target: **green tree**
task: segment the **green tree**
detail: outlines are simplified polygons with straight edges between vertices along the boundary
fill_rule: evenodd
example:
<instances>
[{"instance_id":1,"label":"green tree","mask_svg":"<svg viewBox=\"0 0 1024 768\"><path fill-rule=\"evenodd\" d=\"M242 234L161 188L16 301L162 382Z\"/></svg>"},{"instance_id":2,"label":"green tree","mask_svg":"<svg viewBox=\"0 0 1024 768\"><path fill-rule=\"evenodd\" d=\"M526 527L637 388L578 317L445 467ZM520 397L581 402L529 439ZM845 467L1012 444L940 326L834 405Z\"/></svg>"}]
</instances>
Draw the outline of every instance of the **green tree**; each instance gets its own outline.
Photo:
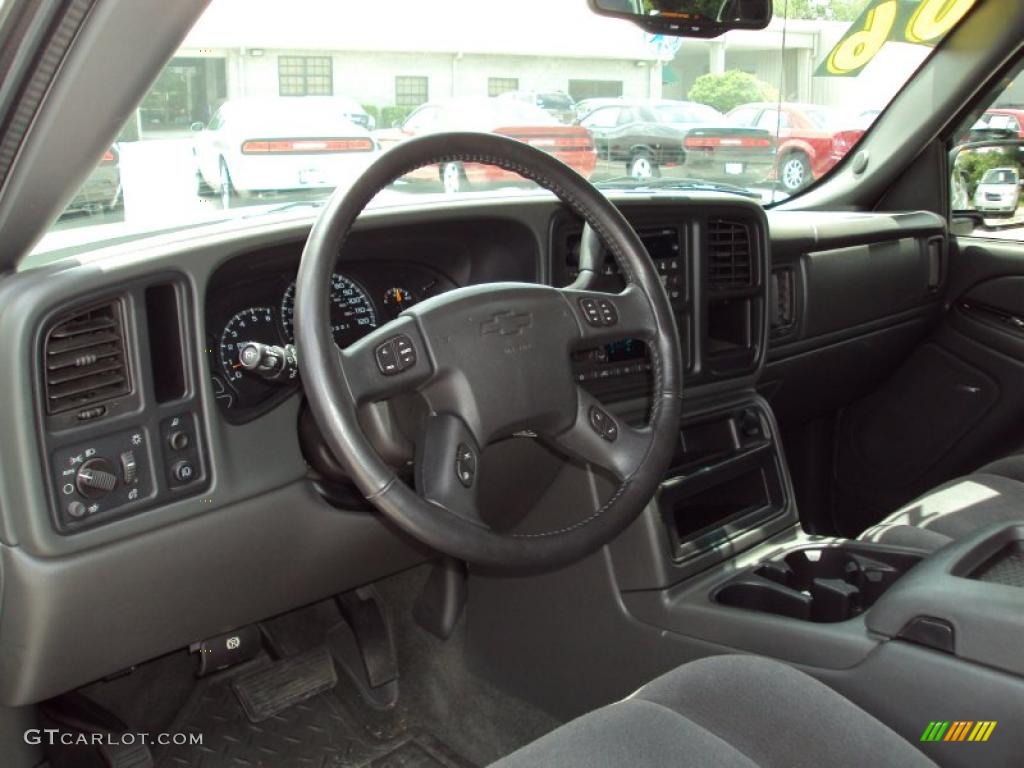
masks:
<instances>
[{"instance_id":1,"label":"green tree","mask_svg":"<svg viewBox=\"0 0 1024 768\"><path fill-rule=\"evenodd\" d=\"M858 18L869 0L773 0L775 14L781 18L844 21L853 21Z\"/></svg>"},{"instance_id":2,"label":"green tree","mask_svg":"<svg viewBox=\"0 0 1024 768\"><path fill-rule=\"evenodd\" d=\"M743 103L778 100L778 91L769 84L745 72L738 70L730 70L720 74L706 74L696 79L688 94L689 100L709 105L725 113Z\"/></svg>"}]
</instances>

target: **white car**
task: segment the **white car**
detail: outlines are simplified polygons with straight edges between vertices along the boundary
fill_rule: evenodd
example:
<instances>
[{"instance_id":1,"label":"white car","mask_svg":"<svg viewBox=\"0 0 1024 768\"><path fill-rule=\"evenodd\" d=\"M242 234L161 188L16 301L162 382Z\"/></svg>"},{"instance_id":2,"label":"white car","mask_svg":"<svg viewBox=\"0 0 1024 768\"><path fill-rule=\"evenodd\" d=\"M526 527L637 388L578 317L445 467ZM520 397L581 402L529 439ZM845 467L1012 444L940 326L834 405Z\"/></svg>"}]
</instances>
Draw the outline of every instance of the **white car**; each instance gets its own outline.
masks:
<instances>
[{"instance_id":1,"label":"white car","mask_svg":"<svg viewBox=\"0 0 1024 768\"><path fill-rule=\"evenodd\" d=\"M223 206L230 207L238 197L304 190L329 190L352 182L379 152L379 145L366 128L357 125L348 118L345 100L328 97L283 97L279 98L230 100L222 105L208 125L195 124L194 150L200 185L206 185L219 195Z\"/></svg>"},{"instance_id":2,"label":"white car","mask_svg":"<svg viewBox=\"0 0 1024 768\"><path fill-rule=\"evenodd\" d=\"M1008 167L1001 167L987 170L977 187L974 198L975 208L981 212L990 213L997 213L1012 216L1018 208L1020 195L1020 174L1016 168Z\"/></svg>"}]
</instances>

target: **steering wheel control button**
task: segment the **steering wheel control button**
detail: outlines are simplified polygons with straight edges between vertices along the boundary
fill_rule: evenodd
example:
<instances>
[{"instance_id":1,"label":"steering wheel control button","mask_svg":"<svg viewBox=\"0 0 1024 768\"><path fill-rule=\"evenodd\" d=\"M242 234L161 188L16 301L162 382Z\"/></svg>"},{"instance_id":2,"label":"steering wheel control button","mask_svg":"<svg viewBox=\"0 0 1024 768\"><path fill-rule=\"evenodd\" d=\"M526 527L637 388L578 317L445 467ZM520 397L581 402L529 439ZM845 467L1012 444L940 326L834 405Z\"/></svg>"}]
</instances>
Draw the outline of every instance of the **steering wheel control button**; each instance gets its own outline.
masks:
<instances>
[{"instance_id":1,"label":"steering wheel control button","mask_svg":"<svg viewBox=\"0 0 1024 768\"><path fill-rule=\"evenodd\" d=\"M618 323L618 314L613 302L607 299L580 298L579 305L588 324L594 327L611 327Z\"/></svg>"},{"instance_id":2,"label":"steering wheel control button","mask_svg":"<svg viewBox=\"0 0 1024 768\"><path fill-rule=\"evenodd\" d=\"M406 335L400 335L394 339L394 345L398 360L400 370L404 371L416 364L416 355L415 348L411 340Z\"/></svg>"},{"instance_id":3,"label":"steering wheel control button","mask_svg":"<svg viewBox=\"0 0 1024 768\"><path fill-rule=\"evenodd\" d=\"M464 443L460 443L457 447L456 451L455 466L456 475L463 486L469 489L473 484L477 467L477 462L475 454L472 449Z\"/></svg>"},{"instance_id":4,"label":"steering wheel control button","mask_svg":"<svg viewBox=\"0 0 1024 768\"><path fill-rule=\"evenodd\" d=\"M600 298L597 302L597 306L600 314L602 325L606 327L615 326L618 322L618 316L617 311L614 305L610 300Z\"/></svg>"},{"instance_id":5,"label":"steering wheel control button","mask_svg":"<svg viewBox=\"0 0 1024 768\"><path fill-rule=\"evenodd\" d=\"M117 478L108 462L104 459L89 459L82 464L76 475L76 484L78 492L87 498L96 499L104 497L113 490L117 483Z\"/></svg>"},{"instance_id":6,"label":"steering wheel control button","mask_svg":"<svg viewBox=\"0 0 1024 768\"><path fill-rule=\"evenodd\" d=\"M415 348L410 338L405 335L399 335L380 344L375 350L375 357L379 371L386 376L396 375L414 366L417 360Z\"/></svg>"},{"instance_id":7,"label":"steering wheel control button","mask_svg":"<svg viewBox=\"0 0 1024 768\"><path fill-rule=\"evenodd\" d=\"M609 442L614 442L618 436L618 429L614 419L600 408L596 406L591 406L589 412L589 417L590 425L600 437Z\"/></svg>"}]
</instances>

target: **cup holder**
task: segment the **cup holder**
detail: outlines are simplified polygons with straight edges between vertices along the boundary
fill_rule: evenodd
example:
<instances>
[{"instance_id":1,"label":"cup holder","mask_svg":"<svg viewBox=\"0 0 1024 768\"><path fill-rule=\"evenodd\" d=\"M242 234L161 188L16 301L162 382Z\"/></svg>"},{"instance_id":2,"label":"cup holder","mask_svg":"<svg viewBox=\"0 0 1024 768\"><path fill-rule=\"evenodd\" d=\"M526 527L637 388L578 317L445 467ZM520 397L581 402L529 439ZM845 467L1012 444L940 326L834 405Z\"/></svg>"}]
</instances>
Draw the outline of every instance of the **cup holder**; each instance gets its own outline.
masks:
<instances>
[{"instance_id":1,"label":"cup holder","mask_svg":"<svg viewBox=\"0 0 1024 768\"><path fill-rule=\"evenodd\" d=\"M901 551L848 546L798 549L781 558L763 562L727 582L713 593L713 600L721 604L821 623L839 622L857 616L866 610L901 576L921 559L920 555Z\"/></svg>"}]
</instances>

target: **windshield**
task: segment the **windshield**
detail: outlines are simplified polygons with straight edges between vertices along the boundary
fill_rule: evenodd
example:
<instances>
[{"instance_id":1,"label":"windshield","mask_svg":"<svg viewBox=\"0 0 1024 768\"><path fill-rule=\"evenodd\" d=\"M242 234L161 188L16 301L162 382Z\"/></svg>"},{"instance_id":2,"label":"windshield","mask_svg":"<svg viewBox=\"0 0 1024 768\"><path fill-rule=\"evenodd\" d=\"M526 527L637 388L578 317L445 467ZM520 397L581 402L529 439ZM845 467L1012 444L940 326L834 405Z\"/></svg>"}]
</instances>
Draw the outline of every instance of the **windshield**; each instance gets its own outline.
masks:
<instances>
[{"instance_id":1,"label":"windshield","mask_svg":"<svg viewBox=\"0 0 1024 768\"><path fill-rule=\"evenodd\" d=\"M1017 172L1012 169L993 169L986 172L981 179L981 184L1005 185L1015 185L1018 183Z\"/></svg>"},{"instance_id":2,"label":"windshield","mask_svg":"<svg viewBox=\"0 0 1024 768\"><path fill-rule=\"evenodd\" d=\"M213 0L29 260L29 265L110 243L231 219L306 214L339 187L347 187L376 156L408 138L448 129L494 132L527 142L558 158L601 187L658 194L693 188L735 192L770 204L799 194L831 173L972 3L927 0L776 0L776 16L764 31L731 32L716 40L680 39L648 34L630 22L593 15L585 0L521 0L496 31L493 4L465 0L393 0L384 24L376 4L337 0ZM520 177L485 165L450 163L409 173L380 194L373 205L433 204L472 195L515 196L537 192Z\"/></svg>"}]
</instances>

